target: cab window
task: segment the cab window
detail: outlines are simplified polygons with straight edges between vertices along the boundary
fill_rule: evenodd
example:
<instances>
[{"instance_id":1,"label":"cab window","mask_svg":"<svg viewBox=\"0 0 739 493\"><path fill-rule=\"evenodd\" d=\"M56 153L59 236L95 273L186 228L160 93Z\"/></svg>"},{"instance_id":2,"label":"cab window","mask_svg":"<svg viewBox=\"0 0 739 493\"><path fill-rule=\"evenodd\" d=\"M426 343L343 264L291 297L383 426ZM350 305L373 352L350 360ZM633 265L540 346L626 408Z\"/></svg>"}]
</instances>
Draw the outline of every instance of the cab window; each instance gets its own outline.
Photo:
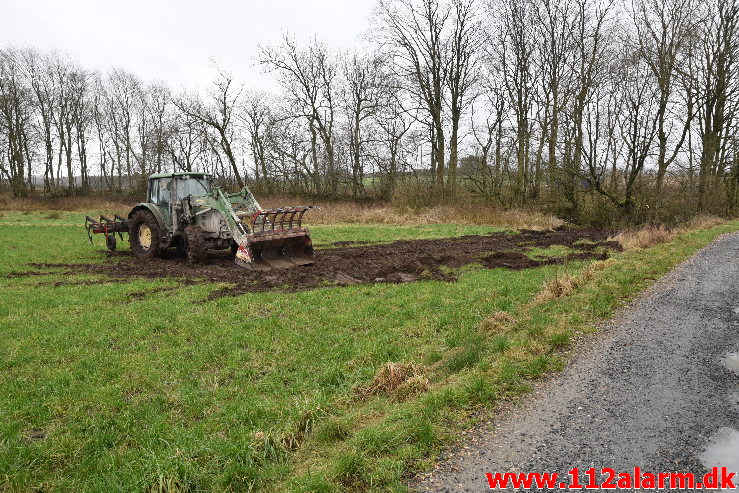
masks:
<instances>
[{"instance_id":1,"label":"cab window","mask_svg":"<svg viewBox=\"0 0 739 493\"><path fill-rule=\"evenodd\" d=\"M165 205L170 203L171 196L171 192L172 180L169 178L160 179L159 188L159 203Z\"/></svg>"},{"instance_id":2,"label":"cab window","mask_svg":"<svg viewBox=\"0 0 739 493\"><path fill-rule=\"evenodd\" d=\"M159 196L159 185L158 180L149 180L149 194L148 201L149 203L158 204Z\"/></svg>"},{"instance_id":3,"label":"cab window","mask_svg":"<svg viewBox=\"0 0 739 493\"><path fill-rule=\"evenodd\" d=\"M211 184L210 177L200 176L184 176L178 179L177 194L179 199L189 196L189 195L196 196L204 195L210 193L211 189Z\"/></svg>"}]
</instances>

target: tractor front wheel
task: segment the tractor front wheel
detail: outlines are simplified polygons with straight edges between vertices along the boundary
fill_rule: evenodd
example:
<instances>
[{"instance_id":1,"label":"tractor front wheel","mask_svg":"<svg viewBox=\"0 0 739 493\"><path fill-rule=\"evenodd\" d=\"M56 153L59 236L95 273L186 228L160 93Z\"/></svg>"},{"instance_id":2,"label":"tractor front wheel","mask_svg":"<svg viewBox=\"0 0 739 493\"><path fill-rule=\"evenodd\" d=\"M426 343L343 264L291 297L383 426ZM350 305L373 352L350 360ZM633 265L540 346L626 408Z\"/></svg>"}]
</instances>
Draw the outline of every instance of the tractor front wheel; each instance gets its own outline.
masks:
<instances>
[{"instance_id":1,"label":"tractor front wheel","mask_svg":"<svg viewBox=\"0 0 739 493\"><path fill-rule=\"evenodd\" d=\"M151 212L146 210L140 210L133 214L129 223L129 238L130 248L137 257L142 258L153 258L160 256L160 249L161 245L159 225L157 220Z\"/></svg>"},{"instance_id":2,"label":"tractor front wheel","mask_svg":"<svg viewBox=\"0 0 739 493\"><path fill-rule=\"evenodd\" d=\"M188 262L192 264L201 263L205 260L207 253L207 245L201 228L197 226L191 225L185 228L183 237L184 245Z\"/></svg>"}]
</instances>

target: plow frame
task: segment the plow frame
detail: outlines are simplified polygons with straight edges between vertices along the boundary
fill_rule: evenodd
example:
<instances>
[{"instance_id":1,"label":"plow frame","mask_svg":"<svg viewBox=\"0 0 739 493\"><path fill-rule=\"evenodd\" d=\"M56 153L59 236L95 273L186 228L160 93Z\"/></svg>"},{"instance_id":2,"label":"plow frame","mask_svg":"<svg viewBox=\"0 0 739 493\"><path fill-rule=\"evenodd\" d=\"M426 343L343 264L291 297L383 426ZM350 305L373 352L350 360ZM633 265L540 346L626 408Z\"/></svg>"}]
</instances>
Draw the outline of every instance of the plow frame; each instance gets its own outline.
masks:
<instances>
[{"instance_id":1,"label":"plow frame","mask_svg":"<svg viewBox=\"0 0 739 493\"><path fill-rule=\"evenodd\" d=\"M98 221L89 216L86 216L85 223L85 227L90 243L93 244L93 234L102 234L105 236L106 246L110 251L115 250L116 246L116 233L123 241L123 232L128 233L129 229L129 221L115 213L113 219L102 215Z\"/></svg>"}]
</instances>

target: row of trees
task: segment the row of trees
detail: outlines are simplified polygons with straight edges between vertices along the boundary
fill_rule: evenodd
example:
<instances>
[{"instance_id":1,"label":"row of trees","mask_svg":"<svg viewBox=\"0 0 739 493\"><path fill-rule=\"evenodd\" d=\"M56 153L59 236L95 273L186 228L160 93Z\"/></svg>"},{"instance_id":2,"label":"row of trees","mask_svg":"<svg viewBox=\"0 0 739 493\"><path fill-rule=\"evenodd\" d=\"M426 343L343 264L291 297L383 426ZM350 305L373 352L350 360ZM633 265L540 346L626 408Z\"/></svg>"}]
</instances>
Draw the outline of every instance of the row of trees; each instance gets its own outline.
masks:
<instances>
[{"instance_id":1,"label":"row of trees","mask_svg":"<svg viewBox=\"0 0 739 493\"><path fill-rule=\"evenodd\" d=\"M90 71L57 54L13 48L0 52L0 175L19 197L39 188L46 193L87 193L94 187L120 191L138 183L137 177L166 170L206 170L241 186L247 181L264 193L289 193L331 198L342 196L387 198L410 179L420 184L425 201L452 201L469 194L506 207L544 201L577 218L588 204L598 200L627 217L648 206L657 211L678 189L686 192L694 210L731 209L739 205L739 158L737 154L737 56L739 52L739 2L731 0L512 0L379 0L367 49L338 53L317 40L301 45L287 35L280 44L261 48L258 62L276 77L280 90L272 94L247 90L221 69L207 93L173 94L164 84L146 83L121 69L105 74Z\"/></svg>"}]
</instances>

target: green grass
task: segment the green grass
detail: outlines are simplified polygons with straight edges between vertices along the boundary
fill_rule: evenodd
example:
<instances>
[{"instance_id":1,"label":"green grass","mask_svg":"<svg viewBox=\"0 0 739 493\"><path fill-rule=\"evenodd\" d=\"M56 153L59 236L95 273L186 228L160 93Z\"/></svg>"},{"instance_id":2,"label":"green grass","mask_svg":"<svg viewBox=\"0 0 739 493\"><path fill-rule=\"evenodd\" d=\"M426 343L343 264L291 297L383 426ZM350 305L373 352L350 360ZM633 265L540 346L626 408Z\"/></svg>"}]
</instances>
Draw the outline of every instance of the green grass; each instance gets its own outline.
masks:
<instances>
[{"instance_id":1,"label":"green grass","mask_svg":"<svg viewBox=\"0 0 739 493\"><path fill-rule=\"evenodd\" d=\"M533 248L527 249L524 253L529 257L535 260L546 259L552 257L562 257L566 255L575 251L575 250L563 245L553 245L546 248Z\"/></svg>"},{"instance_id":2,"label":"green grass","mask_svg":"<svg viewBox=\"0 0 739 493\"><path fill-rule=\"evenodd\" d=\"M5 278L0 286L0 490L17 491L220 491L269 490L356 491L401 489L405 472L424 468L461 426L469 425L476 411L529 388L528 381L562 365L561 351L575 332L584 330L719 233L739 228L734 224L690 234L646 252L622 253L597 277L564 300L538 305L529 304L544 282L554 275L554 265L523 271L463 269L456 284L433 281L326 288L287 294L252 294L200 303L218 285L198 284L133 300L127 294L177 284L168 279L54 286L60 275ZM4 212L0 222L0 275L25 270L28 262L106 262L100 239L90 247L77 214L63 212L56 218L40 213ZM348 240L376 242L473 234L493 229L445 225L411 227L335 225L311 227L317 246ZM378 369L388 361L420 363L428 369L431 391L401 402L386 396L358 399L355 389L370 382ZM496 334L479 331L482 320L495 311L509 311L519 322ZM573 261L568 267L575 274L587 264ZM81 274L64 281L89 279Z\"/></svg>"}]
</instances>

